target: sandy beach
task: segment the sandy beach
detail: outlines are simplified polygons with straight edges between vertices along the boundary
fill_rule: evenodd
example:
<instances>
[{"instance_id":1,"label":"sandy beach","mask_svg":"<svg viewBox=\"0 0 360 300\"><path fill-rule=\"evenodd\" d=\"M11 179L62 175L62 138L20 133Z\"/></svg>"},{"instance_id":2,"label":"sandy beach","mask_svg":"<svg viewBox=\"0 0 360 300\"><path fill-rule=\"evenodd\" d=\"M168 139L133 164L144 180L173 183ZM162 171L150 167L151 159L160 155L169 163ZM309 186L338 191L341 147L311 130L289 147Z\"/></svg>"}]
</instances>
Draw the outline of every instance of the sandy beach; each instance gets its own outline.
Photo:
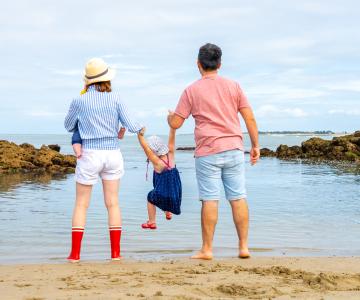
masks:
<instances>
[{"instance_id":1,"label":"sandy beach","mask_svg":"<svg viewBox=\"0 0 360 300\"><path fill-rule=\"evenodd\" d=\"M119 262L84 262L77 264L66 263L62 264L6 265L0 266L0 292L2 300L13 299L37 300L44 299L190 299L304 299L360 299L360 257L308 258L256 257L248 260L230 259L222 259L211 261L198 261L187 259L163 261L133 261L125 259Z\"/></svg>"}]
</instances>

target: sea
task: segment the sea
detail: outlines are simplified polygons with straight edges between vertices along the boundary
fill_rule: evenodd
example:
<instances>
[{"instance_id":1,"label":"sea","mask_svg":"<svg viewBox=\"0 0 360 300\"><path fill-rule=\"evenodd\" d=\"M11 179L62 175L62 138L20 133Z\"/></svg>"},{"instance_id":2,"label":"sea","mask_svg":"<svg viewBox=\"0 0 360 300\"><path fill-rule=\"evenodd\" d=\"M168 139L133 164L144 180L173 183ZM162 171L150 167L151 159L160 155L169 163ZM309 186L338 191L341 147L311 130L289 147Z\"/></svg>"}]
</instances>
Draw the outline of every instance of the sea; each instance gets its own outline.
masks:
<instances>
[{"instance_id":1,"label":"sea","mask_svg":"<svg viewBox=\"0 0 360 300\"><path fill-rule=\"evenodd\" d=\"M360 174L346 168L298 161L285 161L274 158L262 158L255 166L251 166L246 154L246 182L250 215L249 243L253 256L360 256ZM47 175L38 176L13 174L0 177L0 264L37 263L64 263L69 252L71 240L71 218L74 205L75 185L73 174L54 177ZM146 197L152 186L151 178L146 182L146 159L135 136L127 136L120 142L125 164L125 174L122 180L119 196L123 219L122 254L124 258L142 260L158 260L190 257L201 245L200 208L195 173L193 152L176 152L176 161L183 185L182 214L167 222L163 212L157 211L157 230L143 230L140 225L147 220ZM82 249L82 261L106 261L110 256L107 215L103 200L101 182L94 186L88 214ZM218 257L236 257L238 253L238 240L232 219L230 205L223 197L219 205L219 217L214 240L214 254ZM0 138L17 143L27 142L39 147L43 144L60 144L62 153L72 153L69 135L9 135L1 134ZM260 139L261 146L275 150L279 144L300 145L302 141L309 139L313 135L277 134L261 134ZM177 146L194 146L194 135L180 135L176 139ZM245 149L250 150L249 138L245 134ZM331 139L333 135L323 135L322 138Z\"/></svg>"}]
</instances>

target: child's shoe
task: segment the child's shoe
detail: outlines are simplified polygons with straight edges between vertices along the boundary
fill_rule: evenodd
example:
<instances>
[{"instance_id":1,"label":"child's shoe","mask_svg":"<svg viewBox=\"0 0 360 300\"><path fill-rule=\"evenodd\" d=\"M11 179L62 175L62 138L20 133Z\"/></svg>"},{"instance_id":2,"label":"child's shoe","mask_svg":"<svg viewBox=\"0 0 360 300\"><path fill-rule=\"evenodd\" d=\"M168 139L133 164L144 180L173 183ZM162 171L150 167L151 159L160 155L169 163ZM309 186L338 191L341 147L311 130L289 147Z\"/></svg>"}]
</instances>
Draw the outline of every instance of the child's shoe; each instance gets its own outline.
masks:
<instances>
[{"instance_id":1,"label":"child's shoe","mask_svg":"<svg viewBox=\"0 0 360 300\"><path fill-rule=\"evenodd\" d=\"M172 218L172 213L167 211L165 212L166 218L167 220L171 220Z\"/></svg>"},{"instance_id":2,"label":"child's shoe","mask_svg":"<svg viewBox=\"0 0 360 300\"><path fill-rule=\"evenodd\" d=\"M150 223L148 220L147 222L142 224L141 227L144 229L157 229L156 223Z\"/></svg>"}]
</instances>

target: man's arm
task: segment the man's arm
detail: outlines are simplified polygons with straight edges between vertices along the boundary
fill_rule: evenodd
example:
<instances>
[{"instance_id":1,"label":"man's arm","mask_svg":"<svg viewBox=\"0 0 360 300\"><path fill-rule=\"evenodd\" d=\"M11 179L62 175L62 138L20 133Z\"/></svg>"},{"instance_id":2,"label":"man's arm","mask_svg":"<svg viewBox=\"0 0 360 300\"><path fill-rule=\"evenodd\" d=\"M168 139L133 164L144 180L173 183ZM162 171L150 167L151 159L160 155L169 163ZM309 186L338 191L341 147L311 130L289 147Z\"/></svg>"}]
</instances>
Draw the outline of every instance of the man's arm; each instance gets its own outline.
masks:
<instances>
[{"instance_id":1,"label":"man's arm","mask_svg":"<svg viewBox=\"0 0 360 300\"><path fill-rule=\"evenodd\" d=\"M260 157L260 152L258 136L258 131L256 121L253 113L251 108L247 107L239 109L241 115L245 122L251 141L252 147L250 152L250 156L251 164L255 164L257 162Z\"/></svg>"},{"instance_id":2,"label":"man's arm","mask_svg":"<svg viewBox=\"0 0 360 300\"><path fill-rule=\"evenodd\" d=\"M170 128L175 129L175 130L180 128L183 124L185 120L185 119L181 117L177 114L169 110L168 118L167 118Z\"/></svg>"}]
</instances>

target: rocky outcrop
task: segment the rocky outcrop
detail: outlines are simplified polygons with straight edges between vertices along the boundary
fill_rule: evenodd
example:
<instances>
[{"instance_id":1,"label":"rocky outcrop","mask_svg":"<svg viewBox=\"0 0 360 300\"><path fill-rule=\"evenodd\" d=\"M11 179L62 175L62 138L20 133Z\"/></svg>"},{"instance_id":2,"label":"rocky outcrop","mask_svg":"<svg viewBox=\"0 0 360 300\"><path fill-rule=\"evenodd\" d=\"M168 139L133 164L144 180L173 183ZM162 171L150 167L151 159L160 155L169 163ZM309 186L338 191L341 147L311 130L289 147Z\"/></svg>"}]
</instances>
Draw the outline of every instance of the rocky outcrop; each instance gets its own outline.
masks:
<instances>
[{"instance_id":1,"label":"rocky outcrop","mask_svg":"<svg viewBox=\"0 0 360 300\"><path fill-rule=\"evenodd\" d=\"M40 149L36 149L33 145L25 143L20 145L10 142L4 140L0 140L0 174L21 173L26 173L30 172L37 173L63 174L74 173L76 164L76 158L72 155L64 155L59 153L60 149L59 145L51 145L52 149L50 147L43 145Z\"/></svg>"},{"instance_id":2,"label":"rocky outcrop","mask_svg":"<svg viewBox=\"0 0 360 300\"><path fill-rule=\"evenodd\" d=\"M360 165L360 131L356 131L354 134L337 137L335 137L331 140L325 140L318 137L314 137L302 143L301 146L294 146L280 145L275 152L265 148L261 149L261 156L266 157L276 157L282 159L306 159L320 161L348 161Z\"/></svg>"},{"instance_id":3,"label":"rocky outcrop","mask_svg":"<svg viewBox=\"0 0 360 300\"><path fill-rule=\"evenodd\" d=\"M187 146L189 147L177 147L176 150L181 151L194 151L195 149L195 147L191 146Z\"/></svg>"}]
</instances>

